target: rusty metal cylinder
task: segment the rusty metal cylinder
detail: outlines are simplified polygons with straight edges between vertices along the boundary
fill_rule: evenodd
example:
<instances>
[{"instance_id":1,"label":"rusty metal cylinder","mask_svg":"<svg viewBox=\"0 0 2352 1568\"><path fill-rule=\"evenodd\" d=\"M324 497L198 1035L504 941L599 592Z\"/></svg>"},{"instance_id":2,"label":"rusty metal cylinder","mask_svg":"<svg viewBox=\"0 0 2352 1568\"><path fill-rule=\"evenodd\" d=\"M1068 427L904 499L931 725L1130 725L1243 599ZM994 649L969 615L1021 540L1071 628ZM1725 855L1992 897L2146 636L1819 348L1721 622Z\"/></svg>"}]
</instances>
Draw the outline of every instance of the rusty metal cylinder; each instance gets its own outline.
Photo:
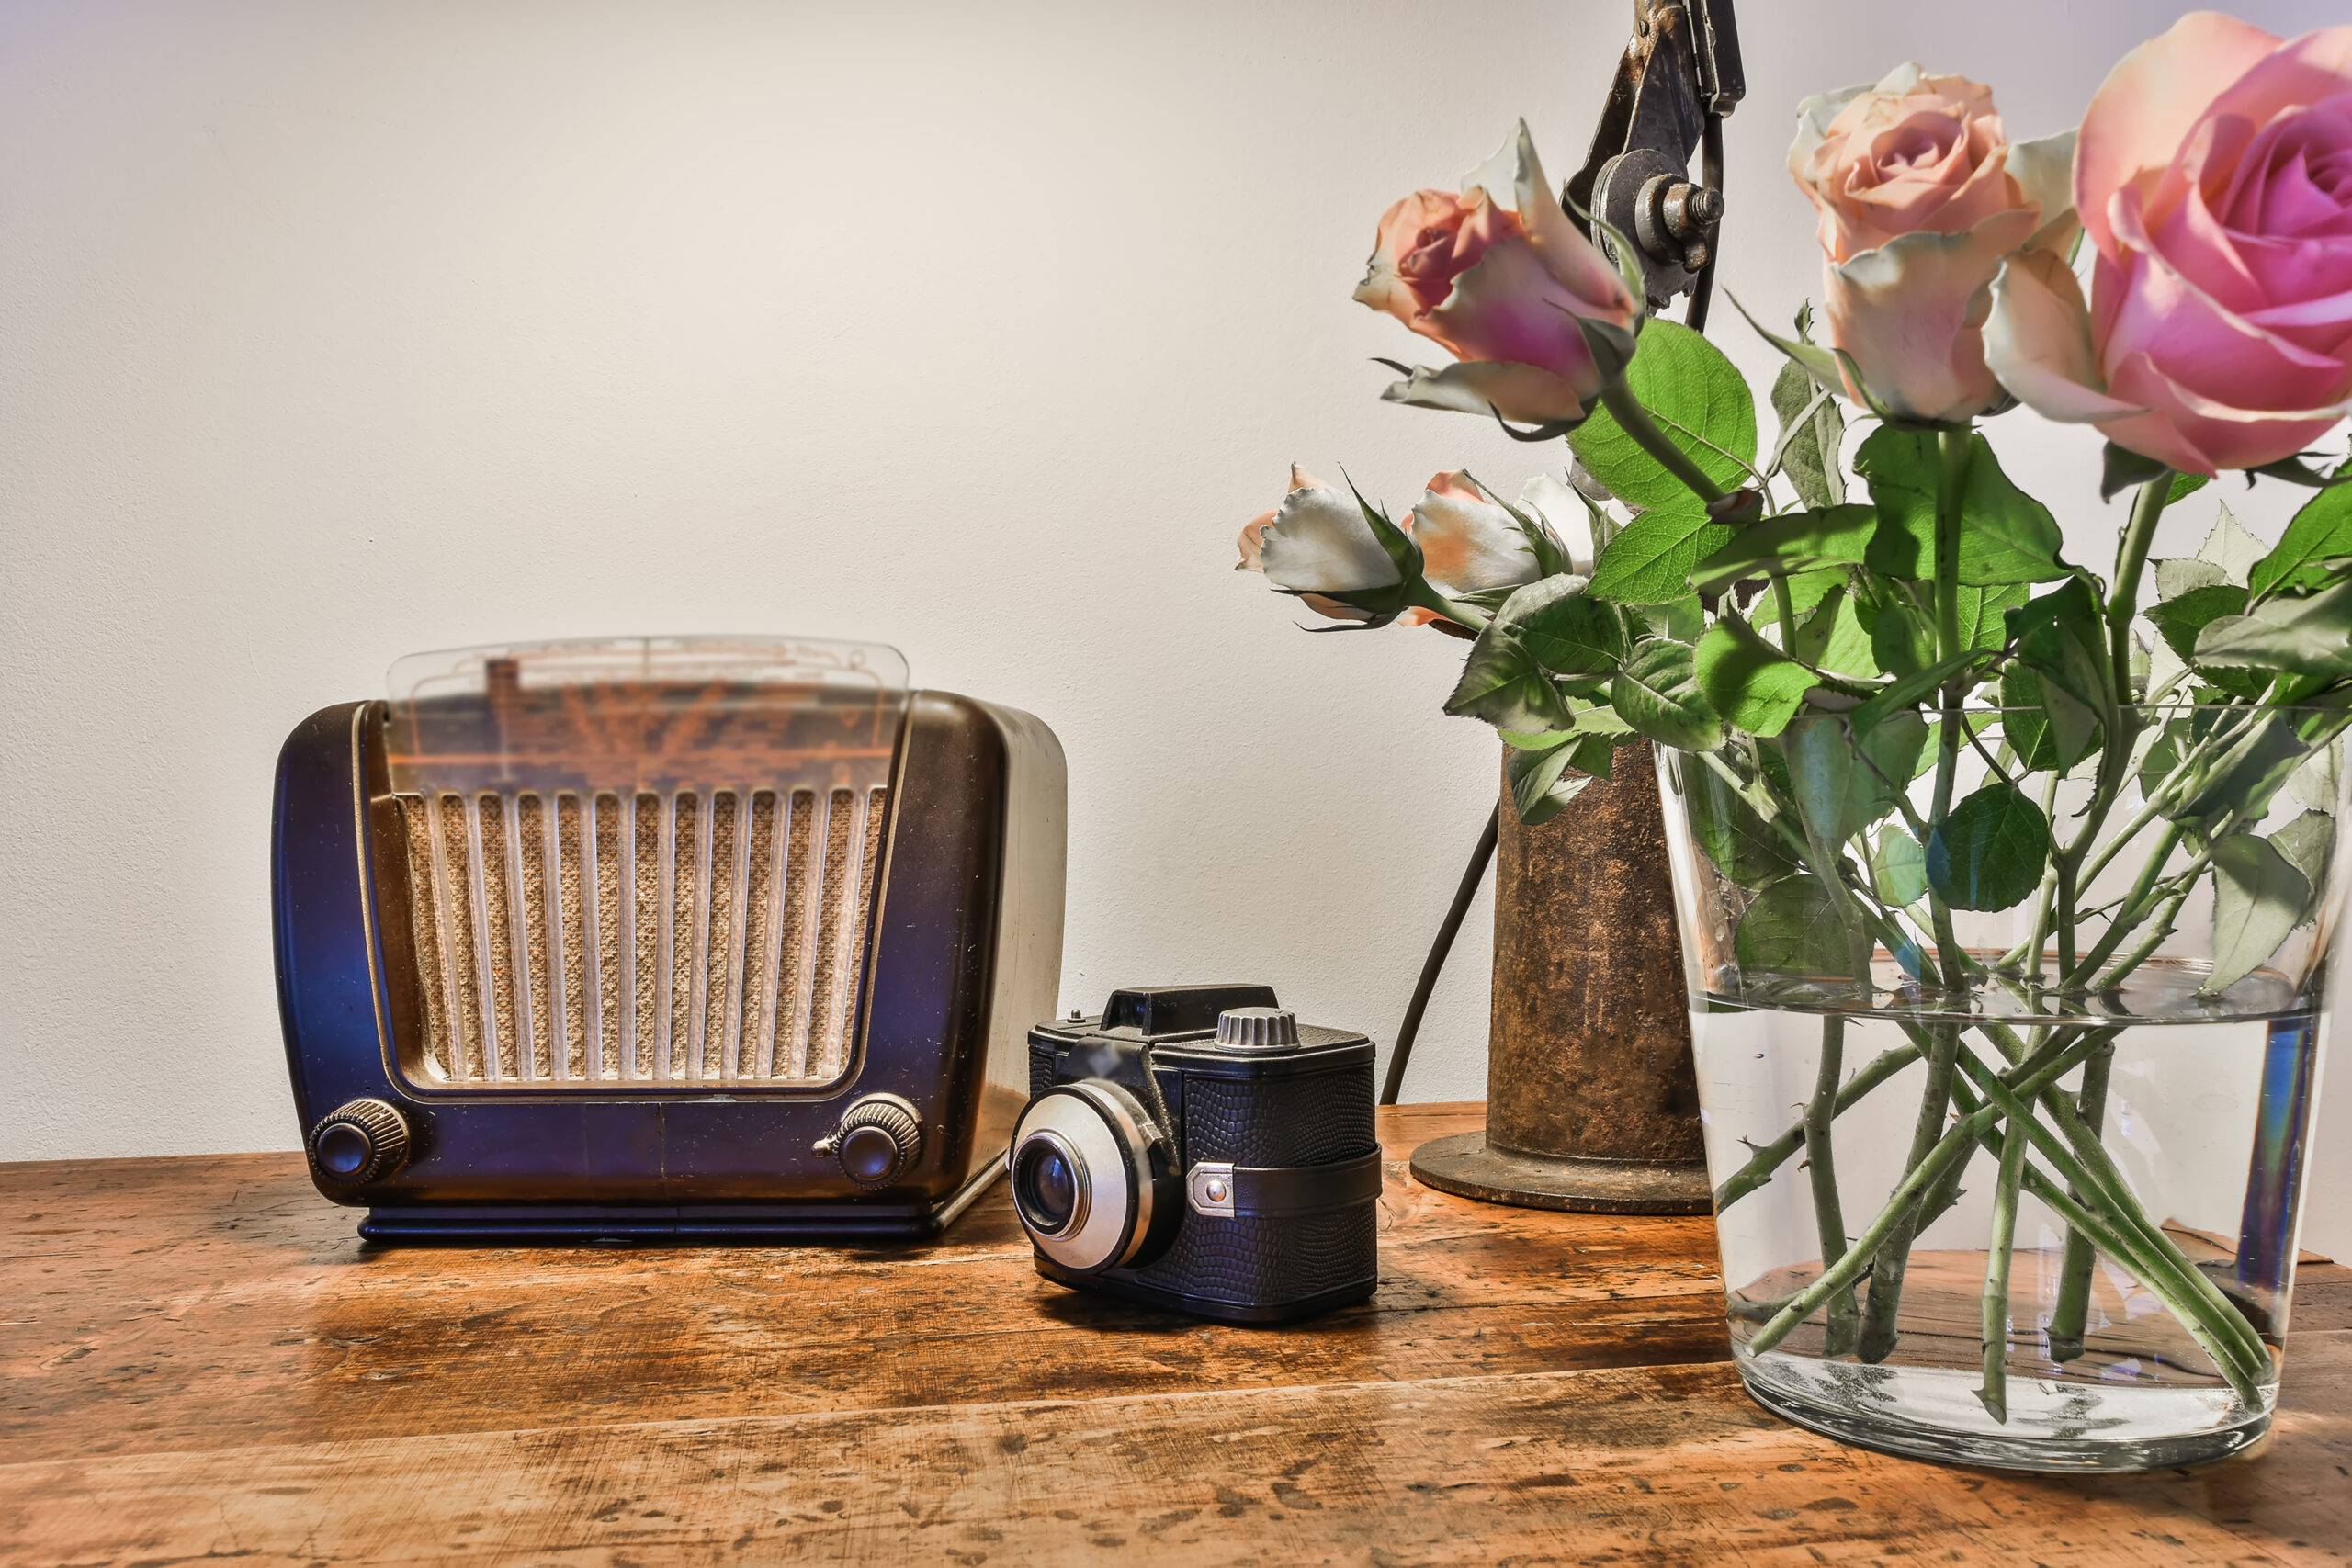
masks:
<instances>
[{"instance_id":1,"label":"rusty metal cylinder","mask_svg":"<svg viewBox=\"0 0 2352 1568\"><path fill-rule=\"evenodd\" d=\"M1493 988L1486 1131L1437 1140L1415 1151L1413 1172L1430 1185L1462 1195L1528 1206L1618 1213L1702 1213L1710 1207L1682 969L1652 751L1635 744L1615 751L1611 779L1594 781L1551 822L1522 827L1505 795L1498 849Z\"/></svg>"}]
</instances>

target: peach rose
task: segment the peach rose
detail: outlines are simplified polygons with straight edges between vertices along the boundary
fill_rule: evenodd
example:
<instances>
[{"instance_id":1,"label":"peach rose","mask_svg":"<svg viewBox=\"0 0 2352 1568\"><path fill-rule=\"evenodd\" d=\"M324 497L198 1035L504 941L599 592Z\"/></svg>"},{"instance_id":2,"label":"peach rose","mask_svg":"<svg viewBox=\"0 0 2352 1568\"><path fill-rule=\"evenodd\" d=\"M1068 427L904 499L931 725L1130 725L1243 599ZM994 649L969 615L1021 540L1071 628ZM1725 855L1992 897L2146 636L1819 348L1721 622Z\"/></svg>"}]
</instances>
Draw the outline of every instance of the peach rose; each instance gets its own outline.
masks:
<instances>
[{"instance_id":1,"label":"peach rose","mask_svg":"<svg viewBox=\"0 0 2352 1568\"><path fill-rule=\"evenodd\" d=\"M1490 165L1465 177L1462 192L1423 189L1395 203L1383 217L1365 277L1352 296L1450 350L1461 363L1435 369L1415 368L1383 394L1387 400L1547 425L1571 425L1583 420L1631 355L1641 307L1619 273L1566 213L1544 174L1524 123Z\"/></svg>"},{"instance_id":2,"label":"peach rose","mask_svg":"<svg viewBox=\"0 0 2352 1568\"><path fill-rule=\"evenodd\" d=\"M2075 232L2065 192L2072 134L2022 144L2007 141L1988 88L1959 76L1926 74L1917 64L1904 64L1875 85L1808 98L1799 107L1799 130L1788 155L1789 168L1819 214L1819 239L1825 254L1824 342L1851 356L1848 393L1861 401L1864 389L1892 414L1912 420L1957 422L1988 412L2003 400L1985 361L1982 333L1991 283L2004 258L2022 248L2063 254Z\"/></svg>"},{"instance_id":3,"label":"peach rose","mask_svg":"<svg viewBox=\"0 0 2352 1568\"><path fill-rule=\"evenodd\" d=\"M1395 584L1402 578L1363 518L1352 496L1334 489L1295 464L1283 504L1251 520L1239 533L1238 570L1261 571L1276 586L1289 591L1315 613L1335 620L1369 621L1373 615L1329 594Z\"/></svg>"},{"instance_id":4,"label":"peach rose","mask_svg":"<svg viewBox=\"0 0 2352 1568\"><path fill-rule=\"evenodd\" d=\"M1543 576L1532 542L1510 515L1463 472L1448 471L1433 476L1405 525L1422 550L1424 575L1452 597L1524 584Z\"/></svg>"},{"instance_id":5,"label":"peach rose","mask_svg":"<svg viewBox=\"0 0 2352 1568\"><path fill-rule=\"evenodd\" d=\"M2011 393L2053 420L2092 423L2117 445L2189 474L2258 468L2299 453L2352 410L2352 27L2332 27L2288 42L2231 17L2196 12L2125 56L2098 91L2085 115L2073 171L2075 197L2095 252L2088 307L2071 271L2050 257L2013 260L1997 282L1985 341L1993 368Z\"/></svg>"},{"instance_id":6,"label":"peach rose","mask_svg":"<svg viewBox=\"0 0 2352 1568\"><path fill-rule=\"evenodd\" d=\"M1374 617L1332 595L1396 586L1402 576L1369 527L1352 494L1330 487L1294 464L1290 490L1282 507L1253 519L1240 531L1237 570L1260 571L1328 618L1361 621ZM1511 588L1541 579L1544 567L1528 530L1464 472L1450 471L1434 475L1414 510L1396 525L1419 547L1421 576L1452 598ZM1520 506L1555 558L1567 563L1570 556L1545 508L1563 489L1556 480L1532 480ZM1401 614L1406 625L1421 625L1442 619L1426 607L1413 606Z\"/></svg>"},{"instance_id":7,"label":"peach rose","mask_svg":"<svg viewBox=\"0 0 2352 1568\"><path fill-rule=\"evenodd\" d=\"M1507 591L1544 578L1546 565L1529 532L1465 471L1445 471L1434 476L1404 525L1422 552L1423 575L1451 597ZM1559 480L1541 475L1524 486L1517 511L1541 535L1552 561L1576 575L1589 574L1590 530ZM1401 618L1406 625L1432 624L1464 637L1476 633L1420 606L1408 608ZM1580 556L1564 538L1563 520L1577 517L1566 529L1583 548Z\"/></svg>"}]
</instances>

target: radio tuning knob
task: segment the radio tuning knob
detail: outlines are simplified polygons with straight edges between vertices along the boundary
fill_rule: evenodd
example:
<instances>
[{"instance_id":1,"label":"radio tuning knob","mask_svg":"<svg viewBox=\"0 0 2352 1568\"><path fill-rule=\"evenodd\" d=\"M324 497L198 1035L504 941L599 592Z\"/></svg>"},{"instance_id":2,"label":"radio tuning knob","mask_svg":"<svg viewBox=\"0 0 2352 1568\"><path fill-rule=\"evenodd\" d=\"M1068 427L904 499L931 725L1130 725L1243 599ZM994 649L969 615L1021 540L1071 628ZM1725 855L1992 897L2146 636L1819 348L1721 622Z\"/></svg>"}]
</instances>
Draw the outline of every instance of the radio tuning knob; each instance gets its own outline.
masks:
<instances>
[{"instance_id":1,"label":"radio tuning knob","mask_svg":"<svg viewBox=\"0 0 2352 1568\"><path fill-rule=\"evenodd\" d=\"M311 1167L322 1181L337 1189L356 1189L388 1178L404 1167L411 1154L412 1141L407 1122L399 1111L379 1099L359 1099L347 1102L320 1120L311 1130L307 1145Z\"/></svg>"},{"instance_id":2,"label":"radio tuning knob","mask_svg":"<svg viewBox=\"0 0 2352 1568\"><path fill-rule=\"evenodd\" d=\"M814 1152L832 1155L850 1179L865 1187L886 1187L902 1177L919 1157L922 1145L921 1121L912 1104L897 1095L880 1094L862 1098L846 1111L835 1131L817 1143Z\"/></svg>"}]
</instances>

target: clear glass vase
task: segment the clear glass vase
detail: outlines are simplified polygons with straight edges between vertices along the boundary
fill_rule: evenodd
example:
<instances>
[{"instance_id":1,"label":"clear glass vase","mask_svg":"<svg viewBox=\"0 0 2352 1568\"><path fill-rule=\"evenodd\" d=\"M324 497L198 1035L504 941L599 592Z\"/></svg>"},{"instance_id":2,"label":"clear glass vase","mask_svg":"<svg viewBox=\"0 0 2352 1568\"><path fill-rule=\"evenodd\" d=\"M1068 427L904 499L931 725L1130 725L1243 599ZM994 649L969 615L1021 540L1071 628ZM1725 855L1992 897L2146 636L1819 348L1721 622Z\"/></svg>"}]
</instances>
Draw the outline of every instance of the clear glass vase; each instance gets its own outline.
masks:
<instances>
[{"instance_id":1,"label":"clear glass vase","mask_svg":"<svg viewBox=\"0 0 2352 1568\"><path fill-rule=\"evenodd\" d=\"M2132 1470L2216 1459L2258 1438L2275 1406L2322 1049L2331 1026L2322 992L2345 884L2335 826L2345 804L2344 711L2236 706L2125 708L2111 737L2072 724L2054 744L2050 709L1969 707L1858 734L1849 713L1801 716L1781 736L1702 753L1659 749L1660 773L1733 1344L1745 1385L1763 1404L1801 1424L1872 1448L1942 1461L2037 1470Z\"/></svg>"}]
</instances>

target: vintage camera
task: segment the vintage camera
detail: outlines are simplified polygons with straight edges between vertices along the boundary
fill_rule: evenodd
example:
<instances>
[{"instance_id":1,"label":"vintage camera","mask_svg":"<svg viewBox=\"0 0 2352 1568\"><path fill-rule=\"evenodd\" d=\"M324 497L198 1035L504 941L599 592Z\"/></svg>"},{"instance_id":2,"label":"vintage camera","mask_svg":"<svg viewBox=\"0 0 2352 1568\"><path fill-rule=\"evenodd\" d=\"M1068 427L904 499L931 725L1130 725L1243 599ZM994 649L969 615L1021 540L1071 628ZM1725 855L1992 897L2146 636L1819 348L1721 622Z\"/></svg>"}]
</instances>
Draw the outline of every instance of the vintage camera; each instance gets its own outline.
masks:
<instances>
[{"instance_id":1,"label":"vintage camera","mask_svg":"<svg viewBox=\"0 0 2352 1568\"><path fill-rule=\"evenodd\" d=\"M1376 1207L1383 1170L1374 1127L1374 1045L1361 1033L1299 1024L1264 985L1128 988L1114 992L1099 1018L1043 1024L1029 1032L1031 1100L1018 1121L1006 1156L1017 1214L1035 1244L1038 1271L1055 1281L1228 1322L1285 1323L1369 1298L1376 1287Z\"/></svg>"}]
</instances>

